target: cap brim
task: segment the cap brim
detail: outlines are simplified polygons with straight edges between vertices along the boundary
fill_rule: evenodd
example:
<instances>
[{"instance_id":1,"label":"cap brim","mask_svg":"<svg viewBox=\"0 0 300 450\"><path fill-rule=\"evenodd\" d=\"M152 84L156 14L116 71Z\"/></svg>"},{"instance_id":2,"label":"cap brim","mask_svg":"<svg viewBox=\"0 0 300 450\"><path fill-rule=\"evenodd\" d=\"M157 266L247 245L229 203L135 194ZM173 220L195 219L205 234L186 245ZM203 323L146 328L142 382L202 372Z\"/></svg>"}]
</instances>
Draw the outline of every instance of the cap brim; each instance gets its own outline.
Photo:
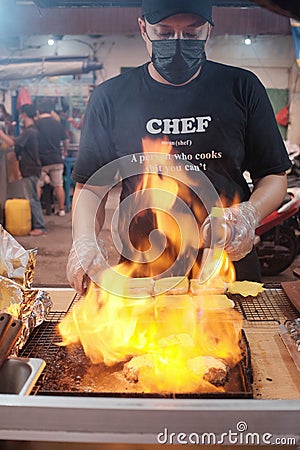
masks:
<instances>
[{"instance_id":1,"label":"cap brim","mask_svg":"<svg viewBox=\"0 0 300 450\"><path fill-rule=\"evenodd\" d=\"M169 10L168 13L163 13L162 11L154 12L150 14L146 14L145 16L147 21L152 25L157 23L173 15L186 13L187 14L193 14L197 15L201 17L206 21L210 23L213 27L215 25L213 19L212 21L212 17L204 17L206 16L201 14L197 11L192 11L194 10L187 11L187 10L183 12L182 9L174 8L173 10Z\"/></svg>"}]
</instances>

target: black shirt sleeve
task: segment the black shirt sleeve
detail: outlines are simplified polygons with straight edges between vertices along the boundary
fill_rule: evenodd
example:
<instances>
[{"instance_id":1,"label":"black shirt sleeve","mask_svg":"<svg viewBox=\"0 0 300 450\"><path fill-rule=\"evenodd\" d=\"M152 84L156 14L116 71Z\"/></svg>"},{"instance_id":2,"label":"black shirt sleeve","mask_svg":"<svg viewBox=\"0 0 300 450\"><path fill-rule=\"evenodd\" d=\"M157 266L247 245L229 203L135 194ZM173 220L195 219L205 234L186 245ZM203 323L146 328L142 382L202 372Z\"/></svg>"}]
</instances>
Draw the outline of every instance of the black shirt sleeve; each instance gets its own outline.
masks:
<instances>
[{"instance_id":1,"label":"black shirt sleeve","mask_svg":"<svg viewBox=\"0 0 300 450\"><path fill-rule=\"evenodd\" d=\"M16 146L21 147L25 147L27 142L28 142L29 136L30 138L30 134L25 128L20 136L14 137L14 141Z\"/></svg>"},{"instance_id":2,"label":"black shirt sleeve","mask_svg":"<svg viewBox=\"0 0 300 450\"><path fill-rule=\"evenodd\" d=\"M290 168L291 164L275 118L274 112L268 96L266 90L255 75L250 76L251 83L247 87L246 101L248 102L248 113L245 140L245 154L244 169L249 171L252 179L260 178L272 174L283 172Z\"/></svg>"}]
</instances>

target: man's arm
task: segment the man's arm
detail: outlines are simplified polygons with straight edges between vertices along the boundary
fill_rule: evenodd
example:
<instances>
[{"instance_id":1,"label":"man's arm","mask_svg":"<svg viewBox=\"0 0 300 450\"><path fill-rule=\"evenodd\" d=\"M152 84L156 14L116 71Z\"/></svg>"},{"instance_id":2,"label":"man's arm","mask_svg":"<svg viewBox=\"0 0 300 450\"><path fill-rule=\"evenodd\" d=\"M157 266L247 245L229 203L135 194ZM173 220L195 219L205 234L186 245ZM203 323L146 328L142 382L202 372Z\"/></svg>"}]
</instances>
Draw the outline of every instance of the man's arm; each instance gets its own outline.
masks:
<instances>
[{"instance_id":1,"label":"man's arm","mask_svg":"<svg viewBox=\"0 0 300 450\"><path fill-rule=\"evenodd\" d=\"M69 117L68 120L68 122L72 124L75 129L80 130L82 127L84 119L84 115L82 115L79 122L76 121L73 117Z\"/></svg>"},{"instance_id":2,"label":"man's arm","mask_svg":"<svg viewBox=\"0 0 300 450\"><path fill-rule=\"evenodd\" d=\"M63 145L63 151L62 153L64 157L66 157L68 153L69 143L70 143L69 139L66 139L62 141Z\"/></svg>"},{"instance_id":3,"label":"man's arm","mask_svg":"<svg viewBox=\"0 0 300 450\"><path fill-rule=\"evenodd\" d=\"M88 284L87 280L88 274L98 272L103 264L104 258L97 246L97 237L103 226L105 218L105 207L108 195L108 190L107 186L89 186L77 183L75 188L72 205L73 244L69 255L67 267L67 276L71 285L79 294L83 294Z\"/></svg>"},{"instance_id":4,"label":"man's arm","mask_svg":"<svg viewBox=\"0 0 300 450\"><path fill-rule=\"evenodd\" d=\"M6 143L6 144L10 146L14 146L14 141L11 137L6 134L1 130L0 131L0 140L1 140Z\"/></svg>"},{"instance_id":5,"label":"man's arm","mask_svg":"<svg viewBox=\"0 0 300 450\"><path fill-rule=\"evenodd\" d=\"M108 195L108 186L88 186L80 183L76 183L72 204L73 205L72 212L73 238L74 240L79 239L83 235L89 234L93 235L95 232L97 236L102 229L105 219L105 207ZM92 214L96 210L96 215ZM102 198L100 205L99 203Z\"/></svg>"},{"instance_id":6,"label":"man's arm","mask_svg":"<svg viewBox=\"0 0 300 450\"><path fill-rule=\"evenodd\" d=\"M285 173L268 175L262 178L254 180L254 188L249 200L232 206L223 210L223 219L229 222L233 230L229 236L225 236L225 243L222 239L219 245L224 245L228 256L233 261L238 261L248 254L252 250L255 237L255 230L262 220L277 208L281 203L285 197L287 186L287 178ZM212 224L211 215L203 223L202 232L205 237L207 230Z\"/></svg>"},{"instance_id":7,"label":"man's arm","mask_svg":"<svg viewBox=\"0 0 300 450\"><path fill-rule=\"evenodd\" d=\"M284 172L279 174L274 174L266 176L260 179L253 180L254 188L249 201L254 205L257 210L258 214L258 224L267 216L278 208L282 202L286 194L287 190L287 176Z\"/></svg>"},{"instance_id":8,"label":"man's arm","mask_svg":"<svg viewBox=\"0 0 300 450\"><path fill-rule=\"evenodd\" d=\"M52 118L53 117L57 122L61 123L61 120L59 115L53 110L52 110L50 114Z\"/></svg>"},{"instance_id":9,"label":"man's arm","mask_svg":"<svg viewBox=\"0 0 300 450\"><path fill-rule=\"evenodd\" d=\"M255 235L255 230L262 220L277 208L282 202L285 196L287 187L287 178L285 173L273 174L254 180L254 188L249 200L225 209L225 218L230 221L234 229L231 240L225 246L228 256L235 261L239 260L249 253L253 247Z\"/></svg>"}]
</instances>

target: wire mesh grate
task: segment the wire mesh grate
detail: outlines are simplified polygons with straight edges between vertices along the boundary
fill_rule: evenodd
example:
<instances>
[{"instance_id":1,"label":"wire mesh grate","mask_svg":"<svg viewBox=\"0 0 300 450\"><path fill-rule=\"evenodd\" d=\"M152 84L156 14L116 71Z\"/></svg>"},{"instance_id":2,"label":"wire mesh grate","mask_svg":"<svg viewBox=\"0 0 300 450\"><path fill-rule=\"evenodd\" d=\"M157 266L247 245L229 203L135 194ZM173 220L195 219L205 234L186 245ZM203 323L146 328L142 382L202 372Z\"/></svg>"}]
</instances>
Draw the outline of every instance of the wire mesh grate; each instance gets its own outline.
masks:
<instances>
[{"instance_id":1,"label":"wire mesh grate","mask_svg":"<svg viewBox=\"0 0 300 450\"><path fill-rule=\"evenodd\" d=\"M282 289L279 284L274 284L270 285L265 285L265 290L256 297L249 296L245 297L238 294L230 295L230 297L235 303L237 309L248 322L274 322L283 323L288 319L292 319L298 317L299 314L295 308L294 308L289 299Z\"/></svg>"},{"instance_id":2,"label":"wire mesh grate","mask_svg":"<svg viewBox=\"0 0 300 450\"><path fill-rule=\"evenodd\" d=\"M70 305L66 311L51 311L40 325L33 329L28 340L18 356L28 358L30 357L43 359L46 363L46 368L38 379L34 388L31 393L31 395L35 395L40 391L43 380L47 375L48 371L51 370L53 363L57 358L60 352L61 346L57 345L62 340L57 329L57 326L66 314L71 310L75 303L79 301L80 297L76 293Z\"/></svg>"},{"instance_id":3,"label":"wire mesh grate","mask_svg":"<svg viewBox=\"0 0 300 450\"><path fill-rule=\"evenodd\" d=\"M297 318L299 314L290 302L280 285L267 285L265 290L256 297L243 297L237 294L228 295L235 303L237 310L241 313L245 320L254 324L265 323L269 326L273 323L283 323L287 320ZM26 357L41 358L45 360L46 364L46 368L37 382L31 395L42 393L44 389L43 384L52 369L61 356L62 347L57 345L61 340L57 327L58 323L62 320L65 315L78 301L81 297L75 296L67 312L63 311L54 311L49 313L45 321L33 330L25 346L21 352L20 357Z\"/></svg>"},{"instance_id":4,"label":"wire mesh grate","mask_svg":"<svg viewBox=\"0 0 300 450\"><path fill-rule=\"evenodd\" d=\"M111 397L115 396L120 397L132 397L145 398L157 397L161 398L161 394L140 392L132 387L132 391L127 387L120 390L110 391L108 381L104 382L103 387L97 390L93 390L88 379L86 382L82 374L89 370L89 366L85 364L86 357L82 359L81 354L84 350L77 349L79 352L74 349L69 355L63 346L56 345L60 340L56 319L61 319L64 314L56 312L51 315L52 321L44 321L31 336L21 356L25 357L38 357L44 359L46 363L46 367L33 388L31 395L75 395ZM229 379L226 383L226 387L225 391L215 392L203 392L183 394L165 394L164 397L177 398L253 398L252 383L252 370L249 344L243 331L241 342L241 348L245 358L235 367L231 370ZM101 375L106 376L108 372L102 370ZM123 380L117 374L118 383ZM116 370L120 371L120 367Z\"/></svg>"},{"instance_id":5,"label":"wire mesh grate","mask_svg":"<svg viewBox=\"0 0 300 450\"><path fill-rule=\"evenodd\" d=\"M47 316L41 325L37 327L32 331L26 344L20 355L23 357L41 357L47 362L45 363L51 362L58 352L61 347L57 345L61 340L60 335L56 329L58 324L68 312L72 309L76 302L80 301L80 296L76 294L66 311L51 311Z\"/></svg>"},{"instance_id":6,"label":"wire mesh grate","mask_svg":"<svg viewBox=\"0 0 300 450\"><path fill-rule=\"evenodd\" d=\"M57 324L61 321L65 314L65 312L60 312L56 311L49 314L42 324L37 327L32 331L28 340L25 346L22 350L20 354L21 357L40 357L44 359L47 364L51 362L56 355L60 348L57 344L62 340L56 330Z\"/></svg>"},{"instance_id":7,"label":"wire mesh grate","mask_svg":"<svg viewBox=\"0 0 300 450\"><path fill-rule=\"evenodd\" d=\"M245 297L238 294L234 294L228 295L235 303L237 310L243 315L244 319L250 322L274 322L283 323L287 320L296 318L300 315L290 302L287 296L279 285L266 285L266 289L256 297L249 296ZM49 313L45 321L33 330L20 356L27 357L43 357L46 361L51 361L60 348L57 344L60 340L60 336L56 330L57 325L67 313L64 311L54 311ZM80 298L79 296L75 296L68 309L69 312Z\"/></svg>"}]
</instances>

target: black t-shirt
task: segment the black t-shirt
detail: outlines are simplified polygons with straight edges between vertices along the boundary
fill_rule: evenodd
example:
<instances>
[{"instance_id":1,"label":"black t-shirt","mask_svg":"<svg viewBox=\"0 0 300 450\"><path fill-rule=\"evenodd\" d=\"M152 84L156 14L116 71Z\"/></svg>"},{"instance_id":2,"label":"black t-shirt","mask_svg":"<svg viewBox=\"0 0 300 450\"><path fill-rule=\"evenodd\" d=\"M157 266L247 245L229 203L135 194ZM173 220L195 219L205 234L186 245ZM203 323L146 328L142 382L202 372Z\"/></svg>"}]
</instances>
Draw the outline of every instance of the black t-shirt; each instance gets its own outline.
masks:
<instances>
[{"instance_id":1,"label":"black t-shirt","mask_svg":"<svg viewBox=\"0 0 300 450\"><path fill-rule=\"evenodd\" d=\"M38 146L37 129L32 125L23 130L22 134L14 139L15 145L15 152L19 161L20 172L23 177L29 177L34 175L39 176L41 172L41 163L39 157Z\"/></svg>"},{"instance_id":2,"label":"black t-shirt","mask_svg":"<svg viewBox=\"0 0 300 450\"><path fill-rule=\"evenodd\" d=\"M187 172L192 171L194 165L206 174L219 193L231 199L247 200L250 194L248 186L243 176L243 171L248 170L253 179L284 171L290 167L290 162L274 116L273 110L264 87L253 73L243 69L207 61L196 79L184 86L173 86L160 83L150 77L146 64L107 81L98 86L93 93L86 111L85 120L81 134L80 149L72 177L76 182L85 183L95 171L111 161L124 156L142 152L142 139L147 137L159 142L170 143ZM105 185L111 182L103 170L97 182ZM129 179L122 186L129 194L132 190ZM120 165L121 176L128 176L123 172Z\"/></svg>"},{"instance_id":3,"label":"black t-shirt","mask_svg":"<svg viewBox=\"0 0 300 450\"><path fill-rule=\"evenodd\" d=\"M39 153L42 165L44 166L54 164L63 163L61 152L61 142L67 139L66 133L61 123L57 122L53 117L44 117L37 120L36 124L38 131Z\"/></svg>"},{"instance_id":4,"label":"black t-shirt","mask_svg":"<svg viewBox=\"0 0 300 450\"><path fill-rule=\"evenodd\" d=\"M147 249L147 237L152 229L157 228L156 217L148 210L135 216L132 212L139 210L139 201L131 195L140 181L140 172L151 172L174 176L181 181L178 197L186 201L186 185L196 186L196 200L188 200L188 206L195 216L199 227L209 211L214 199L209 198L211 189L205 180L209 180L221 197L224 205L228 206L235 202L249 200L250 191L243 174L247 169L253 179L282 172L290 167L290 162L274 116L273 110L264 87L254 74L246 70L212 62L206 60L198 77L184 86L175 86L159 83L150 76L146 64L102 83L94 91L89 101L81 134L80 149L72 176L76 182L112 186L118 172L122 180L121 202L126 206L120 210L119 233L124 250L131 248L127 238L129 228L130 243L143 251ZM184 207L176 200L172 211L181 218ZM158 155L165 150L170 153L170 158ZM127 204L122 201L131 197L133 202ZM185 222L188 228L190 218L187 214ZM143 154L143 145L147 146L148 152ZM141 242L146 242L146 248L140 248ZM151 147L155 154L149 153L149 142Z\"/></svg>"}]
</instances>

